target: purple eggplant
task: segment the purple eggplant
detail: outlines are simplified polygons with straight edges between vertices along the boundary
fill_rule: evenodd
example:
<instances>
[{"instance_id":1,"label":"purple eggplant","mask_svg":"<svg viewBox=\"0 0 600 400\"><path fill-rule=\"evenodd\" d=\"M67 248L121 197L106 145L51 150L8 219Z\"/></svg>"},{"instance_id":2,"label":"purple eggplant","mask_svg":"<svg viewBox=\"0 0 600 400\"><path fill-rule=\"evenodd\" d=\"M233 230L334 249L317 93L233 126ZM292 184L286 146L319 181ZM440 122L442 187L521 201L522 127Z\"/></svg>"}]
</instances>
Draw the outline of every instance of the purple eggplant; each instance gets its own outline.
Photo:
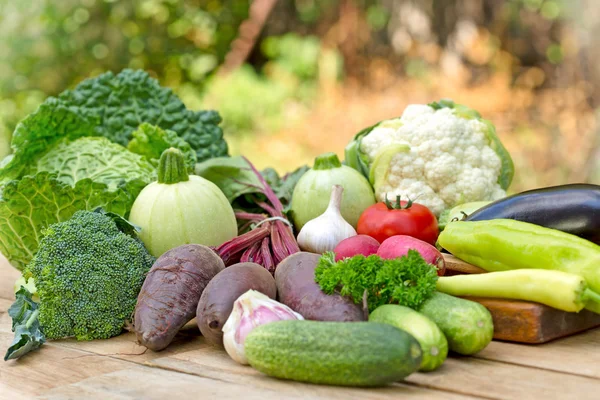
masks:
<instances>
[{"instance_id":1,"label":"purple eggplant","mask_svg":"<svg viewBox=\"0 0 600 400\"><path fill-rule=\"evenodd\" d=\"M586 184L568 184L563 185L530 190L501 199L487 205L467 216L465 221L476 221L496 219L512 219L527 222L573 234L591 241L600 245L600 185Z\"/></svg>"}]
</instances>

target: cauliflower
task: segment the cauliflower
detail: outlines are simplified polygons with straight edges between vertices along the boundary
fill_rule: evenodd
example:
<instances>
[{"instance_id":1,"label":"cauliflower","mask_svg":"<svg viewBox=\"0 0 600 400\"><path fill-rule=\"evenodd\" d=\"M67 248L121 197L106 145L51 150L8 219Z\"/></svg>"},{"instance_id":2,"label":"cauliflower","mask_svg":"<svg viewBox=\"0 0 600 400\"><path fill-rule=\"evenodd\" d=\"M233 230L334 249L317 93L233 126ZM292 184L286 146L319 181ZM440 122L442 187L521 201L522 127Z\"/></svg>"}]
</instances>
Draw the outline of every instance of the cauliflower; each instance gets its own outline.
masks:
<instances>
[{"instance_id":1,"label":"cauliflower","mask_svg":"<svg viewBox=\"0 0 600 400\"><path fill-rule=\"evenodd\" d=\"M426 105L409 105L401 117L384 121L360 132L346 148L346 163L366 175L374 187L377 198L382 201L387 197L394 198L398 195L410 198L428 207L437 217L446 209L466 202L494 200L505 196L514 172L514 168L510 156L497 137L493 125L482 118L476 111L448 100Z\"/></svg>"}]
</instances>

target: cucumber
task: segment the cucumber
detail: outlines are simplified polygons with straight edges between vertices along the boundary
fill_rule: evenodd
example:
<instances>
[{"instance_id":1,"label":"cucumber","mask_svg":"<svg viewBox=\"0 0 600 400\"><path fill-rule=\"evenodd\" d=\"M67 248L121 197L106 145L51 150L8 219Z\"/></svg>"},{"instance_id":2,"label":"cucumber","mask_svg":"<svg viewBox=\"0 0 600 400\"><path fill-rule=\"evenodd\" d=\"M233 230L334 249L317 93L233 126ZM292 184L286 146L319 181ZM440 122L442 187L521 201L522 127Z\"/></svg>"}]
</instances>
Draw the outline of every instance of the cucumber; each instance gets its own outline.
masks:
<instances>
[{"instance_id":1,"label":"cucumber","mask_svg":"<svg viewBox=\"0 0 600 400\"><path fill-rule=\"evenodd\" d=\"M372 312L369 317L369 321L390 324L411 334L420 344L422 351L422 360L419 371L433 371L443 364L447 357L448 351L448 342L442 331L431 319L420 313L410 308L403 306L390 304L386 304L379 307Z\"/></svg>"},{"instance_id":2,"label":"cucumber","mask_svg":"<svg viewBox=\"0 0 600 400\"><path fill-rule=\"evenodd\" d=\"M457 353L465 355L471 355L480 351L490 343L493 337L494 328L491 313L482 305L475 302L459 298L438 292L434 292L433 296L427 300L419 307L418 311L433 320L445 335L448 341L449 349Z\"/></svg>"},{"instance_id":3,"label":"cucumber","mask_svg":"<svg viewBox=\"0 0 600 400\"><path fill-rule=\"evenodd\" d=\"M320 384L348 386L379 386L400 380L418 370L422 357L422 353L418 341L406 332L387 324L368 322L329 322L302 320L287 320L261 325L250 332L245 340L244 349L250 365L264 374L278 378Z\"/></svg>"}]
</instances>

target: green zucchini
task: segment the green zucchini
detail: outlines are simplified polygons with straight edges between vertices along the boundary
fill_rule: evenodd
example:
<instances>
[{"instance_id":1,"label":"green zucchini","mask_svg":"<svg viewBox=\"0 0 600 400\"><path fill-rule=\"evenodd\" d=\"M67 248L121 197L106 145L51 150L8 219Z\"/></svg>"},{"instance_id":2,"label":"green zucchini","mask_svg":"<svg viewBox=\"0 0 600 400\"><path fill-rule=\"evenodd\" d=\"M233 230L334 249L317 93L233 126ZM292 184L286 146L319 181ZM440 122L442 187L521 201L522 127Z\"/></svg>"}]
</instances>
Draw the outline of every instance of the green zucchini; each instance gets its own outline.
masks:
<instances>
[{"instance_id":1,"label":"green zucchini","mask_svg":"<svg viewBox=\"0 0 600 400\"><path fill-rule=\"evenodd\" d=\"M369 316L369 321L389 324L405 331L412 335L419 343L423 352L421 365L419 371L432 371L441 366L447 357L448 349L448 341L440 329L431 319L420 313L408 307L391 304L387 304L379 307L372 312Z\"/></svg>"},{"instance_id":2,"label":"green zucchini","mask_svg":"<svg viewBox=\"0 0 600 400\"><path fill-rule=\"evenodd\" d=\"M416 339L406 332L387 324L368 322L328 322L301 320L289 320L275 322L260 326L251 331L246 338L244 346L246 356L251 366L264 374L278 378L320 384L348 386L379 386L400 380L418 370L422 357L422 351Z\"/></svg>"},{"instance_id":3,"label":"green zucchini","mask_svg":"<svg viewBox=\"0 0 600 400\"><path fill-rule=\"evenodd\" d=\"M438 292L434 292L433 296L427 300L419 307L418 311L433 320L447 338L450 350L460 354L467 355L475 354L487 346L492 341L494 328L491 313L482 305L475 302L459 298Z\"/></svg>"}]
</instances>

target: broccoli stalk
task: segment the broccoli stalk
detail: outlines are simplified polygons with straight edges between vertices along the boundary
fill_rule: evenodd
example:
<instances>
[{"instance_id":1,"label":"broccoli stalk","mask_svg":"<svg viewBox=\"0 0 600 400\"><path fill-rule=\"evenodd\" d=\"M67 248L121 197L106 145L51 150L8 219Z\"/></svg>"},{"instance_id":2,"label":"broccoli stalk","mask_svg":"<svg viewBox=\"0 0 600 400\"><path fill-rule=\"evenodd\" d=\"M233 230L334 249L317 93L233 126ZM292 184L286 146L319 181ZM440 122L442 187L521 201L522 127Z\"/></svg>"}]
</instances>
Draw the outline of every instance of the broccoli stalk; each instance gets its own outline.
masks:
<instances>
[{"instance_id":1,"label":"broccoli stalk","mask_svg":"<svg viewBox=\"0 0 600 400\"><path fill-rule=\"evenodd\" d=\"M45 338L52 339L74 337L78 340L104 339L120 334L131 317L146 274L155 260L137 237L137 229L119 216L99 209L94 211L78 211L69 220L51 225L45 231L38 251L25 271L34 278L40 300L39 305L31 300L31 294L23 287L18 293L13 314L13 329L15 333L15 340L7 352L5 359L17 358L40 346Z\"/></svg>"}]
</instances>

